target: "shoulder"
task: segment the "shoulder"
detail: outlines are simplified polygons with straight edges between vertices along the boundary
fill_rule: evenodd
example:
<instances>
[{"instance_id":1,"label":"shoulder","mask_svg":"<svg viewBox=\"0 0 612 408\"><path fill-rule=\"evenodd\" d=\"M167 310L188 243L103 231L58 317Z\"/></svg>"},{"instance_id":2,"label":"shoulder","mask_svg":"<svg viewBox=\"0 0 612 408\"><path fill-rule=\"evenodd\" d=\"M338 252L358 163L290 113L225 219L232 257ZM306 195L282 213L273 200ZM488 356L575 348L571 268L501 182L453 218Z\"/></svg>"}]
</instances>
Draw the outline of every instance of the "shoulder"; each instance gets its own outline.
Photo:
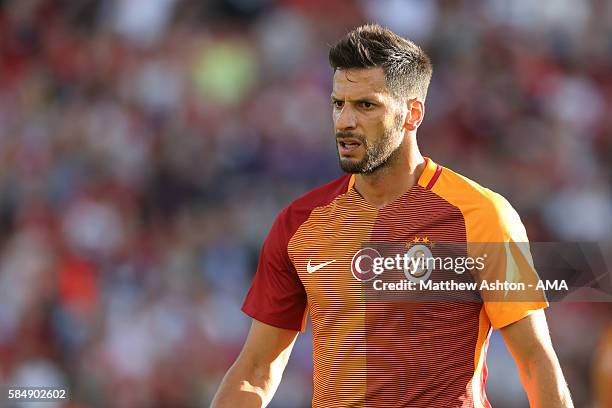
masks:
<instances>
[{"instance_id":1,"label":"shoulder","mask_svg":"<svg viewBox=\"0 0 612 408\"><path fill-rule=\"evenodd\" d=\"M432 191L461 208L472 208L486 213L488 212L501 213L513 209L507 199L500 194L446 167L442 167L442 171L435 185L433 186Z\"/></svg>"},{"instance_id":2,"label":"shoulder","mask_svg":"<svg viewBox=\"0 0 612 408\"><path fill-rule=\"evenodd\" d=\"M326 206L339 196L345 194L349 189L352 177L349 175L344 175L328 183L318 187L304 194L295 200L281 211L281 215L288 218L294 218L299 219L303 217L307 218L312 211L316 208Z\"/></svg>"},{"instance_id":3,"label":"shoulder","mask_svg":"<svg viewBox=\"0 0 612 408\"><path fill-rule=\"evenodd\" d=\"M510 236L524 235L524 228L518 214L506 198L500 194L446 167L442 167L442 171L431 191L459 209L463 215L469 232L473 232L491 239L506 241Z\"/></svg>"},{"instance_id":4,"label":"shoulder","mask_svg":"<svg viewBox=\"0 0 612 408\"><path fill-rule=\"evenodd\" d=\"M350 188L352 181L352 176L347 174L309 191L304 194L292 202L281 211L278 216L275 223L276 227L282 232L286 239L290 238L300 225L307 220L314 209L325 206L334 201L337 197L346 193Z\"/></svg>"},{"instance_id":5,"label":"shoulder","mask_svg":"<svg viewBox=\"0 0 612 408\"><path fill-rule=\"evenodd\" d=\"M348 174L337 178L328 183L311 190L292 202L286 209L289 212L310 211L315 208L327 205L339 196L345 194L349 189L352 182L352 176Z\"/></svg>"}]
</instances>

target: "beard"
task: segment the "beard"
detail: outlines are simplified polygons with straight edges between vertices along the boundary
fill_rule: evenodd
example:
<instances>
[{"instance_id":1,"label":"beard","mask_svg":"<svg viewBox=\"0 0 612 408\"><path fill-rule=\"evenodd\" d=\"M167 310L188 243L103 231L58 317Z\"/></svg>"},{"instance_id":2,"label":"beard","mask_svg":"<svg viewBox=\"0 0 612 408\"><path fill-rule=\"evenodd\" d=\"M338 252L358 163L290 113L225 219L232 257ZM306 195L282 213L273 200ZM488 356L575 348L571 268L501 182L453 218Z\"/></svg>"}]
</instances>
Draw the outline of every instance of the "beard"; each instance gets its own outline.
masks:
<instances>
[{"instance_id":1,"label":"beard","mask_svg":"<svg viewBox=\"0 0 612 408\"><path fill-rule=\"evenodd\" d=\"M336 138L349 137L359 140L365 151L364 157L358 161L350 159L342 159L339 154L339 163L342 170L347 173L356 174L372 174L378 170L387 166L398 156L401 143L396 145L397 135L402 129L402 117L398 114L394 119L394 128L385 129L379 141L375 143L370 143L364 135L359 134L348 131L336 132Z\"/></svg>"}]
</instances>

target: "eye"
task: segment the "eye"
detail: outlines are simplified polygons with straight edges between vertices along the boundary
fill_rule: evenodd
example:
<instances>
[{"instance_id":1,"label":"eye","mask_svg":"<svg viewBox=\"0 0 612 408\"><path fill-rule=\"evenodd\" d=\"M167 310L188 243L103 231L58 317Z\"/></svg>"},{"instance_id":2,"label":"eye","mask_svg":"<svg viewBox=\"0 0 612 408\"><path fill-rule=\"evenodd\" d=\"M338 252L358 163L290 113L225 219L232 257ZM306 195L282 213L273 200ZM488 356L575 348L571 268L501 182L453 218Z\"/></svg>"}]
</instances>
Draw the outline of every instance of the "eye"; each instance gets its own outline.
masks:
<instances>
[{"instance_id":1,"label":"eye","mask_svg":"<svg viewBox=\"0 0 612 408\"><path fill-rule=\"evenodd\" d=\"M333 100L332 102L332 106L337 109L341 109L343 107L344 103L343 101L339 100Z\"/></svg>"},{"instance_id":2,"label":"eye","mask_svg":"<svg viewBox=\"0 0 612 408\"><path fill-rule=\"evenodd\" d=\"M364 101L360 103L361 107L365 109L372 109L375 105L373 103L365 101Z\"/></svg>"}]
</instances>

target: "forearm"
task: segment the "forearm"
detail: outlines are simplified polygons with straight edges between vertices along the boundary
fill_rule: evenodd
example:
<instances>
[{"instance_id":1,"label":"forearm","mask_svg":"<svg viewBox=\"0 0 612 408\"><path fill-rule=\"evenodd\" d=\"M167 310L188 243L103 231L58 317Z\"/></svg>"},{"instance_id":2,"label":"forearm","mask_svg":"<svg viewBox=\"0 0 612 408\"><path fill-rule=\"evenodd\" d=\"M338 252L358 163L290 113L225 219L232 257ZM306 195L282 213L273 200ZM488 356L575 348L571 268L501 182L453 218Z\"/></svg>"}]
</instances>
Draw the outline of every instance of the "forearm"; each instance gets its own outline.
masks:
<instances>
[{"instance_id":1,"label":"forearm","mask_svg":"<svg viewBox=\"0 0 612 408\"><path fill-rule=\"evenodd\" d=\"M560 366L555 355L546 355L549 353L542 353L540 358L533 359L519 368L521 379L529 400L531 408L572 408L573 404L571 400L569 389L566 383Z\"/></svg>"},{"instance_id":2,"label":"forearm","mask_svg":"<svg viewBox=\"0 0 612 408\"><path fill-rule=\"evenodd\" d=\"M280 381L280 376L274 374L274 370L262 368L250 367L238 362L227 372L211 404L211 408L228 408L233 407L256 408L265 407L270 401Z\"/></svg>"}]
</instances>

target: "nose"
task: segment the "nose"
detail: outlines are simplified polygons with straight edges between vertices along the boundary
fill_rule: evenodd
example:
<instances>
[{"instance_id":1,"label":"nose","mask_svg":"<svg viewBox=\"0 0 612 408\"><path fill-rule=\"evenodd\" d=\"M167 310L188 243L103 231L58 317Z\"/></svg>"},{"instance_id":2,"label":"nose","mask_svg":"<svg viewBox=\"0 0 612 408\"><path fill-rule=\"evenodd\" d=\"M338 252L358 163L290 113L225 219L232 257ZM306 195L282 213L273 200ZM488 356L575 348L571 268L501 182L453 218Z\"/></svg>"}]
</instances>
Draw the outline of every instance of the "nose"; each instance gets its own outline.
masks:
<instances>
[{"instance_id":1,"label":"nose","mask_svg":"<svg viewBox=\"0 0 612 408\"><path fill-rule=\"evenodd\" d=\"M354 130L356 127L356 117L354 112L350 105L345 103L340 111L336 112L335 117L335 126L337 131Z\"/></svg>"}]
</instances>

